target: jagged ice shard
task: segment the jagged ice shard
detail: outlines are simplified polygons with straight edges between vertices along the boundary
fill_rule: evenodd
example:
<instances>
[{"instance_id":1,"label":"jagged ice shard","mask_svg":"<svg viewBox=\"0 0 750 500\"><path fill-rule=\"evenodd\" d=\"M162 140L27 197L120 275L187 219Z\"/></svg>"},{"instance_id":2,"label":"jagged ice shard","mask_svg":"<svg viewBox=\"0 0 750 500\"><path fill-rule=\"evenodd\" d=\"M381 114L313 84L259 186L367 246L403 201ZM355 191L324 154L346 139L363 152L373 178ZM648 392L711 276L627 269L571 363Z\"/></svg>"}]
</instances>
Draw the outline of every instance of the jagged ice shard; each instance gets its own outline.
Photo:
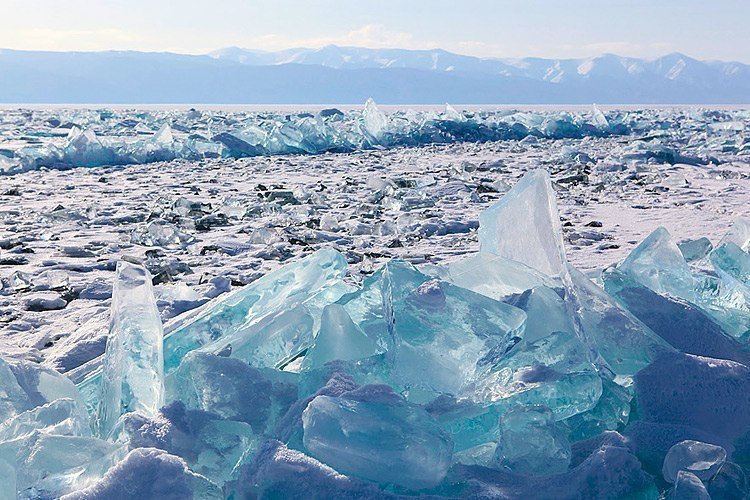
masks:
<instances>
[{"instance_id":1,"label":"jagged ice shard","mask_svg":"<svg viewBox=\"0 0 750 500\"><path fill-rule=\"evenodd\" d=\"M120 260L117 266L113 295L110 324L110 332L104 357L100 393L98 422L100 434L105 436L110 432L121 415L128 412L138 412L148 416L155 415L164 402L164 366L162 325L153 294L150 274L144 266Z\"/></svg>"},{"instance_id":2,"label":"jagged ice shard","mask_svg":"<svg viewBox=\"0 0 750 500\"><path fill-rule=\"evenodd\" d=\"M349 289L342 281L346 273L346 259L333 249L322 249L303 259L283 267L232 293L182 318L168 326L164 344L166 373L174 371L187 353L196 349L242 358L256 366L278 367L288 363L310 346L313 338L313 328L325 306L335 301Z\"/></svg>"},{"instance_id":3,"label":"jagged ice shard","mask_svg":"<svg viewBox=\"0 0 750 500\"><path fill-rule=\"evenodd\" d=\"M557 276L564 272L565 254L562 238L562 233L556 200L549 175L545 170L538 169L528 173L504 196L502 200L480 214L480 226L479 231L480 253L488 253L522 263L548 276Z\"/></svg>"}]
</instances>

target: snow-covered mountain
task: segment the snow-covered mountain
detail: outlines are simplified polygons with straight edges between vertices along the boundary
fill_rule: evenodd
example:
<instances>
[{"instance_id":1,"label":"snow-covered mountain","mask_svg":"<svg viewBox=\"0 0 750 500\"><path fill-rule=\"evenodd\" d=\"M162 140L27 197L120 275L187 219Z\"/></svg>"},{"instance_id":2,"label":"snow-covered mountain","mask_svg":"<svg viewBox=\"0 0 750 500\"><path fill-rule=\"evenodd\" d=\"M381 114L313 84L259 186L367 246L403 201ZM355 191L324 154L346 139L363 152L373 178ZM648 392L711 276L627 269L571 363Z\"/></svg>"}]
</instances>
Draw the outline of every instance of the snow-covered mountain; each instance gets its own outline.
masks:
<instances>
[{"instance_id":1,"label":"snow-covered mountain","mask_svg":"<svg viewBox=\"0 0 750 500\"><path fill-rule=\"evenodd\" d=\"M566 83L594 78L627 79L645 79L680 81L692 84L701 84L717 78L742 80L750 78L750 65L733 62L700 61L679 53L674 53L654 59L639 59L607 54L591 58L569 59L551 59L539 58L505 59L481 58L456 54L440 49L427 50L375 49L329 45L318 49L291 49L275 52L256 51L232 47L218 50L208 54L215 59L236 62L247 65L265 65L300 64L322 66L337 69L376 69L397 68L521 77L557 83Z\"/></svg>"},{"instance_id":2,"label":"snow-covered mountain","mask_svg":"<svg viewBox=\"0 0 750 500\"><path fill-rule=\"evenodd\" d=\"M649 60L616 56L610 54L584 59L487 59L455 54L440 49L428 50L378 49L328 46L318 49L294 49L272 52L227 48L205 55L181 55L169 53L120 52L43 52L0 50L0 102L99 103L232 103L291 104L360 103L370 96L385 104L434 104L448 102L459 104L585 104L593 102L622 104L685 103L750 103L750 66L735 62L701 61L676 53Z\"/></svg>"}]
</instances>

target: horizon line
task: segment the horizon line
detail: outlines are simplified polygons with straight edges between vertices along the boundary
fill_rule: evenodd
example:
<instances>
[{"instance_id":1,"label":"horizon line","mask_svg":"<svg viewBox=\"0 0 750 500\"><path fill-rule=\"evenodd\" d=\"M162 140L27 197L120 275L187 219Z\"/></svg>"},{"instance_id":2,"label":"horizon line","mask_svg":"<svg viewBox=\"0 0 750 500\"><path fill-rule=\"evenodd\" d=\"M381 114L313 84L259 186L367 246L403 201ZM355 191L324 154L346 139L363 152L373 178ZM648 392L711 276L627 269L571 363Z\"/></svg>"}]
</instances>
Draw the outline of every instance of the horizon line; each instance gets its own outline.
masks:
<instances>
[{"instance_id":1,"label":"horizon line","mask_svg":"<svg viewBox=\"0 0 750 500\"><path fill-rule=\"evenodd\" d=\"M438 47L427 49L412 49L396 47L371 47L352 45L327 44L319 47L312 47L298 46L274 50L270 50L250 48L233 45L222 47L205 52L182 52L171 50L112 49L90 50L23 49L8 47L0 47L0 54L4 51L35 53L70 54L95 54L118 53L165 54L183 56L218 58L213 55L217 52L230 49L267 54L275 54L288 51L301 50L316 51L331 47L343 49L361 49L373 51L390 50L396 50L408 52L430 52L441 51L448 54L480 60L503 61L517 61L535 59L562 61L574 61L595 59L601 57L612 56L624 59L632 59L652 62L670 56L678 56L688 58L700 62L717 62L750 65L750 62L712 58L706 59L699 59L680 51L674 51L650 57L625 56L612 52L603 52L594 56L569 57L539 56L506 57L498 56L478 56L455 52ZM276 63L271 65L279 65L284 63Z\"/></svg>"}]
</instances>

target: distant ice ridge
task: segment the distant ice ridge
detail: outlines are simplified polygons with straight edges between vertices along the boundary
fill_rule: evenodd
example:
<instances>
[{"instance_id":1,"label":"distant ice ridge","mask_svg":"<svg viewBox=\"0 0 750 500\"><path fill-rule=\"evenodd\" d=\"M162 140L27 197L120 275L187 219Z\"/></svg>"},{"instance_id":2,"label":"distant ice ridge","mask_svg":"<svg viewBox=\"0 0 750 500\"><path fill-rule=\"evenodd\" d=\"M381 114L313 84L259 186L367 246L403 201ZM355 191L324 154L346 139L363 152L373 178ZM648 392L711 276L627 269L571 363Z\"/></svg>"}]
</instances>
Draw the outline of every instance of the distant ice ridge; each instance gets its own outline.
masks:
<instances>
[{"instance_id":1,"label":"distant ice ridge","mask_svg":"<svg viewBox=\"0 0 750 500\"><path fill-rule=\"evenodd\" d=\"M69 372L70 378L31 362L0 359L0 497L89 499L108 498L401 498L408 495L441 498L747 498L750 493L747 478L750 426L750 223L739 219L717 246L674 242L666 229L655 230L619 265L601 273L601 287L568 263L553 185L546 170L531 171L480 217L480 252L447 265L418 268L399 260L389 261L357 287L348 282L346 257L331 248L320 249L161 326L146 269L126 261L117 266L109 339L103 359ZM373 132L383 124L377 114L371 122Z\"/></svg>"},{"instance_id":2,"label":"distant ice ridge","mask_svg":"<svg viewBox=\"0 0 750 500\"><path fill-rule=\"evenodd\" d=\"M82 111L65 114L63 120L49 111L20 116L24 130L30 137L28 144L0 151L0 173L11 173L42 168L67 168L150 163L160 161L225 157L233 158L264 155L295 154L314 154L464 141L477 142L533 137L555 139L626 134L631 129L618 115L607 119L596 107L590 113L497 111L493 112L459 112L449 105L443 112L400 111L386 115L370 98L362 111L343 112L332 108L316 113L282 114L276 113L252 114L242 113L226 115L195 111L181 113ZM0 139L15 139L17 121L11 115L6 121L0 115Z\"/></svg>"}]
</instances>

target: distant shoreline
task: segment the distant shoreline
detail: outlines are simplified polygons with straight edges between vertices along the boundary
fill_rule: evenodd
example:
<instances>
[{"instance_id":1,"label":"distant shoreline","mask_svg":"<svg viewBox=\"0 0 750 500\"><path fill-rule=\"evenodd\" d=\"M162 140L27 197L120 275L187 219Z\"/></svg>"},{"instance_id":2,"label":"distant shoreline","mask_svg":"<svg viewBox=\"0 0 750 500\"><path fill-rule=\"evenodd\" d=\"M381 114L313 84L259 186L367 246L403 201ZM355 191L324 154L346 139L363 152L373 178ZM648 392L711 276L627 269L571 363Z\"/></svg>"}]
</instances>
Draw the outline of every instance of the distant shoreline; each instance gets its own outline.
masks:
<instances>
[{"instance_id":1,"label":"distant shoreline","mask_svg":"<svg viewBox=\"0 0 750 500\"><path fill-rule=\"evenodd\" d=\"M0 111L24 109L35 110L55 110L82 109L87 110L106 109L127 110L132 109L166 111L172 110L183 111L194 109L206 111L241 112L316 112L328 108L336 108L343 111L362 110L365 104L311 104L307 103L295 104L231 104L139 103L0 103ZM540 111L570 111L579 112L589 110L594 104L451 104L455 109L465 111L529 110ZM602 111L628 111L646 109L699 109L704 108L726 110L750 110L750 103L742 104L717 104L706 103L702 104L596 104ZM437 111L445 109L445 104L377 104L381 110L391 112L402 110Z\"/></svg>"}]
</instances>

